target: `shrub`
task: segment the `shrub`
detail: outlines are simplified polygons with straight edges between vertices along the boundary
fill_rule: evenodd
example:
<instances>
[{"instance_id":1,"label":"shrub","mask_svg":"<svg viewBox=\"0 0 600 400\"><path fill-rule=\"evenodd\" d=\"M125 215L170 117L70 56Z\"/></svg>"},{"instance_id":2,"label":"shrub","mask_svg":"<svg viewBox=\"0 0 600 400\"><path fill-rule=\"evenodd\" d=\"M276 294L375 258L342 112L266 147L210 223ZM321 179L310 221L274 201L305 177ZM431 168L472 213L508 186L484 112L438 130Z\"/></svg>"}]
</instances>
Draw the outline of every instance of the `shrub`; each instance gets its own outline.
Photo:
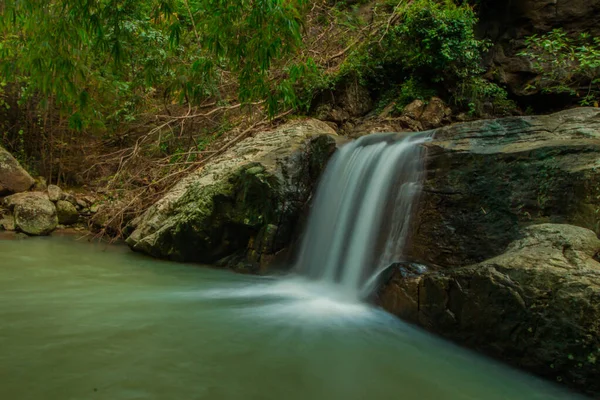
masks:
<instances>
[{"instance_id":1,"label":"shrub","mask_svg":"<svg viewBox=\"0 0 600 400\"><path fill-rule=\"evenodd\" d=\"M539 90L544 93L566 93L580 98L580 105L593 105L597 106L600 99L600 37L595 37L587 33L583 33L576 37L571 37L563 29L556 29L543 35L532 35L526 39L526 50L522 51L519 55L530 59L534 69L540 75L530 84L529 88Z\"/></svg>"},{"instance_id":2,"label":"shrub","mask_svg":"<svg viewBox=\"0 0 600 400\"><path fill-rule=\"evenodd\" d=\"M334 81L347 76L358 76L362 84L366 86L373 92L389 96L391 86L395 86L397 110L401 109L415 99L427 100L435 95L452 100L457 105L475 114L481 114L484 102L490 102L502 108L510 108L515 105L508 101L505 90L481 78L483 70L481 66L482 53L488 49L489 41L477 39L474 30L478 20L473 8L464 2L459 4L450 0L416 0L409 3L403 1L395 3L390 21L394 21L353 51L342 64Z\"/></svg>"},{"instance_id":3,"label":"shrub","mask_svg":"<svg viewBox=\"0 0 600 400\"><path fill-rule=\"evenodd\" d=\"M398 23L386 29L382 35L363 45L350 55L342 67L341 74L355 71L367 84L383 86L391 80L401 81L406 77L416 77L424 83L440 83L448 87L453 87L461 80L481 72L481 54L487 47L487 42L476 39L474 31L477 18L472 8L466 4L458 5L451 1L439 2L432 0L417 0L393 12L399 14Z\"/></svg>"}]
</instances>

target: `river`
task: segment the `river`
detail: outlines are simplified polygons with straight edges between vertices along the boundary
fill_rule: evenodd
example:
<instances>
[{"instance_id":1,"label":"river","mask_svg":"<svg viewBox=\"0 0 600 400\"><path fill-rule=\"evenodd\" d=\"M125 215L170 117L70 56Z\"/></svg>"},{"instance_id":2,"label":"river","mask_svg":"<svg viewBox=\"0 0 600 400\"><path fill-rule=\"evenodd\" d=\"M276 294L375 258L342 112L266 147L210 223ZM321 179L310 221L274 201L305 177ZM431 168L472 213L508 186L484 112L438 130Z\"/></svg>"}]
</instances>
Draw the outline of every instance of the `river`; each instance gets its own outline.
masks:
<instances>
[{"instance_id":1,"label":"river","mask_svg":"<svg viewBox=\"0 0 600 400\"><path fill-rule=\"evenodd\" d=\"M574 399L579 398L541 380L511 369L435 338L370 306L338 300L322 288L316 288L303 281L286 278L277 279L239 275L226 271L154 260L131 252L125 247L89 243L68 238L55 237L0 241L0 398L10 400L150 399L181 400L208 399L330 399L467 400Z\"/></svg>"}]
</instances>

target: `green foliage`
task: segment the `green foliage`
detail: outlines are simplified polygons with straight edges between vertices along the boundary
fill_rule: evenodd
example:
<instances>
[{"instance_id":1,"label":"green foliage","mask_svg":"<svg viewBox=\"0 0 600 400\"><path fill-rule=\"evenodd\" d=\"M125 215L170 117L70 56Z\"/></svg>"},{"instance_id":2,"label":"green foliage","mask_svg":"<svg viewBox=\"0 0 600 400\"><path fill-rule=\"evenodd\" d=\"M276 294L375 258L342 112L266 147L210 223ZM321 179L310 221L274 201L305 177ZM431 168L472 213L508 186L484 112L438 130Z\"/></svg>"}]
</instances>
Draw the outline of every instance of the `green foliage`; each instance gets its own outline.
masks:
<instances>
[{"instance_id":1,"label":"green foliage","mask_svg":"<svg viewBox=\"0 0 600 400\"><path fill-rule=\"evenodd\" d=\"M401 112L403 108L415 100L421 100L427 102L432 97L437 95L437 91L425 85L416 78L412 77L403 83L400 87L399 93L396 99L396 109Z\"/></svg>"},{"instance_id":2,"label":"green foliage","mask_svg":"<svg viewBox=\"0 0 600 400\"><path fill-rule=\"evenodd\" d=\"M0 8L0 70L6 82L19 85L21 104L39 96L42 105L55 104L69 119L69 126L76 130L98 123L115 125L134 119L139 106L152 97L162 97L167 101L198 103L209 97L221 94L219 88L223 74L228 73L237 78L239 100L243 102L268 99L269 111L273 114L280 105L269 74L272 64L292 52L301 42L302 14L307 0L89 0L85 1L53 0L43 2L36 0L5 0Z\"/></svg>"},{"instance_id":3,"label":"green foliage","mask_svg":"<svg viewBox=\"0 0 600 400\"><path fill-rule=\"evenodd\" d=\"M516 104L512 101L508 99L508 95L506 90L494 83L487 80L480 76L473 76L464 80L458 85L457 90L453 98L456 104L468 110L468 114L472 116L479 116L486 113L496 115L509 115L512 110L516 109Z\"/></svg>"},{"instance_id":4,"label":"green foliage","mask_svg":"<svg viewBox=\"0 0 600 400\"><path fill-rule=\"evenodd\" d=\"M600 99L600 37L595 37L584 32L577 37L571 37L563 29L556 29L543 35L533 35L526 39L526 49L519 54L531 60L534 70L541 75L529 88L539 90L545 93L565 93L579 97L582 105L593 105L597 106Z\"/></svg>"},{"instance_id":5,"label":"green foliage","mask_svg":"<svg viewBox=\"0 0 600 400\"><path fill-rule=\"evenodd\" d=\"M304 62L293 64L285 68L286 78L279 83L278 91L284 104L292 107L299 111L307 112L309 110L315 95L324 90L334 88L336 81L336 77L327 74L316 64L312 58L309 58Z\"/></svg>"},{"instance_id":6,"label":"green foliage","mask_svg":"<svg viewBox=\"0 0 600 400\"><path fill-rule=\"evenodd\" d=\"M487 47L487 43L476 39L474 29L477 19L473 10L466 4L458 5L451 1L439 2L432 0L417 0L400 7L396 7L395 12L399 14L399 23L389 27L382 36L374 39L356 49L346 61L342 68L342 73L356 72L367 84L383 86L391 79L401 80L405 77L415 77L425 84L436 83L452 87L461 80L481 72L480 62L482 53Z\"/></svg>"},{"instance_id":7,"label":"green foliage","mask_svg":"<svg viewBox=\"0 0 600 400\"><path fill-rule=\"evenodd\" d=\"M359 78L361 83L376 93L388 95L395 90L398 111L417 98L425 101L436 95L453 100L455 104L475 114L481 114L484 102L491 102L501 108L509 108L513 106L508 100L505 90L479 77L483 72L481 65L482 53L488 49L490 42L477 39L474 29L478 21L474 10L466 3L449 0L415 0L411 2L394 0L382 5L393 12L388 21L393 21L352 51L334 76L307 76L299 98L306 98L305 92L333 87L339 81L350 76ZM390 91L390 85L398 88Z\"/></svg>"}]
</instances>

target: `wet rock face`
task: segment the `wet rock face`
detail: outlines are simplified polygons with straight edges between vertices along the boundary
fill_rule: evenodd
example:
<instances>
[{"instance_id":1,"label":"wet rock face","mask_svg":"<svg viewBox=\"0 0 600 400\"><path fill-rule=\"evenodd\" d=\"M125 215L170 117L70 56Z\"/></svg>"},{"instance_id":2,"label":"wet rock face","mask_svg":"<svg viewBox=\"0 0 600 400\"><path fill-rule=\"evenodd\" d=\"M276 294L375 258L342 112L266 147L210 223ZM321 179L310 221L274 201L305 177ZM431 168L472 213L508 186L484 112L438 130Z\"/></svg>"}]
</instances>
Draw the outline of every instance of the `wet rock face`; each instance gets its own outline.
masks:
<instances>
[{"instance_id":1,"label":"wet rock face","mask_svg":"<svg viewBox=\"0 0 600 400\"><path fill-rule=\"evenodd\" d=\"M29 190L35 183L34 179L22 168L17 160L7 151L0 146L0 196L12 193L17 193Z\"/></svg>"},{"instance_id":2,"label":"wet rock face","mask_svg":"<svg viewBox=\"0 0 600 400\"><path fill-rule=\"evenodd\" d=\"M568 225L542 224L526 228L521 232L522 238L512 243L504 254L472 266L406 276L399 268L379 292L379 303L390 312L440 335L507 361L519 367L593 395L600 395L600 264L595 258L600 250L600 241L592 230Z\"/></svg>"},{"instance_id":3,"label":"wet rock face","mask_svg":"<svg viewBox=\"0 0 600 400\"><path fill-rule=\"evenodd\" d=\"M409 252L410 259L447 268L474 264L502 253L511 242L519 238L523 227L546 222L571 224L587 228L600 233L600 157L600 109L580 108L547 116L510 118L480 121L447 127L434 131L434 140L428 144L427 173L418 211L414 217Z\"/></svg>"},{"instance_id":4,"label":"wet rock face","mask_svg":"<svg viewBox=\"0 0 600 400\"><path fill-rule=\"evenodd\" d=\"M264 269L274 254L289 244L297 221L326 162L336 146L335 133L327 124L316 120L306 120L286 125L274 131L261 133L240 143L212 162L184 179L140 218L132 222L133 232L126 241L133 249L157 257L183 261L214 263L223 258L229 258L221 264L254 272Z\"/></svg>"}]
</instances>

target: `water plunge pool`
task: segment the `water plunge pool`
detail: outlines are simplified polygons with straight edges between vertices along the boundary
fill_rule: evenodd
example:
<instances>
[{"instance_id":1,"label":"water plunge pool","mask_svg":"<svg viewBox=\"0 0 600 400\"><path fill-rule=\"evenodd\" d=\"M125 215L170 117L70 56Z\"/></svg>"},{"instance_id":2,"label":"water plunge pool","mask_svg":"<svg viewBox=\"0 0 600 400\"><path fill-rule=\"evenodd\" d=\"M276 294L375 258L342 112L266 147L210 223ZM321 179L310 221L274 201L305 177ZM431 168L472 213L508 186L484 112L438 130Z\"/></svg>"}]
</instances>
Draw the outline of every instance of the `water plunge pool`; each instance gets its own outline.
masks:
<instances>
[{"instance_id":1,"label":"water plunge pool","mask_svg":"<svg viewBox=\"0 0 600 400\"><path fill-rule=\"evenodd\" d=\"M190 400L199 399L306 399L491 400L574 399L578 397L545 382L505 367L430 336L370 306L338 299L325 288L290 279L285 280L239 275L224 271L158 261L132 253L125 247L100 245L56 237L28 239L20 241L0 240L0 398L9 400L140 399Z\"/></svg>"}]
</instances>

